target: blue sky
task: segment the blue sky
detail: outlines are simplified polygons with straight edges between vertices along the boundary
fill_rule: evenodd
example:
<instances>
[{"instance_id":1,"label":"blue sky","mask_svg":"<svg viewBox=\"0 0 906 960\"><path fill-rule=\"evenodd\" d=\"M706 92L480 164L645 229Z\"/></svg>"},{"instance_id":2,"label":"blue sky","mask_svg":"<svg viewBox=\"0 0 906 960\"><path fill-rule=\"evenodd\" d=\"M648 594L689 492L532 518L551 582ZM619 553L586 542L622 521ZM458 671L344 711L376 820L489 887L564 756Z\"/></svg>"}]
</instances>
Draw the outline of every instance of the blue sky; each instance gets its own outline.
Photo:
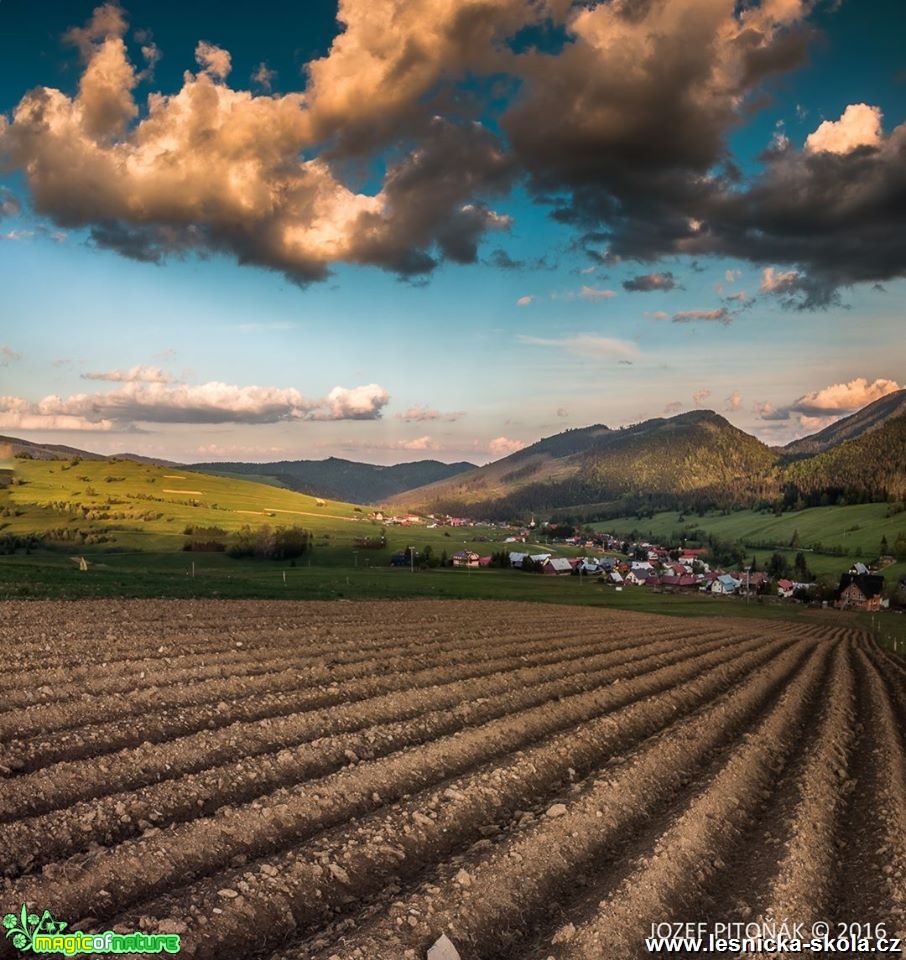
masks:
<instances>
[{"instance_id":1,"label":"blue sky","mask_svg":"<svg viewBox=\"0 0 906 960\"><path fill-rule=\"evenodd\" d=\"M429 457L483 462L562 429L603 421L612 426L705 406L771 443L787 442L903 384L903 267L889 249L897 228L854 200L842 223L810 222L807 208L774 217L770 250L739 238L770 232L759 222L737 231L735 202L764 175L824 177L817 165L868 163L894 203L902 186L888 175L897 155L906 86L896 42L906 24L901 4L823 5L762 24L764 50L781 66L721 104L712 173L732 157L739 179L706 201L707 221L675 190L651 214L614 160L626 146L608 126L589 139L584 106L580 146L565 122L551 127L551 138L591 158L580 170L550 158L509 120L515 107L533 110L535 70L557 70L567 96L574 92L567 55L540 52L541 65L491 51L477 65L441 32L425 47L440 66L405 97L385 77L396 68L392 42L365 19L367 5L350 0L343 14L351 50L335 51L337 5L260 3L253 19L228 6L135 3L94 20L79 49L61 39L68 28L92 21L92 5L6 1L0 11L0 106L0 189L0 433L114 452L128 450L181 460L317 458L332 455L385 463ZM242 198L274 183L254 149L236 208L215 209L185 177L168 196L147 186L166 170L122 166L123 185L109 198L87 167L126 145L134 157L143 147L148 95L185 92L191 90L214 98L223 142L245 122L230 97L241 90L271 101L308 91L266 128L292 142L281 164L315 160L329 170L323 196L351 190L312 225L306 182L291 179L292 210L269 198L266 218ZM54 139L13 112L40 88L57 89L71 126ZM795 246L795 237L835 230L848 237L864 232L865 264ZM113 91L107 70L97 91L78 87L94 64L147 66L140 47L160 51L152 73ZM650 172L653 194L663 176L701 179L678 136L675 160ZM217 142L210 170L230 190L242 163ZM437 132L435 117L450 123L434 167L411 174ZM596 31L560 12L577 58ZM711 112L676 119L678 128L713 133ZM588 211L615 198L627 214L614 220ZM804 50L791 66L781 44L800 31ZM426 186L421 194L392 195L406 173ZM108 129L85 132L93 95ZM326 77L319 94L304 68L319 57ZM714 43L715 70L739 71L727 52ZM124 89L136 112L110 120ZM360 240L373 221L375 196L383 202L372 243ZM336 94L352 63L355 86L346 100ZM805 143L824 121L831 121L819 148ZM269 87L250 78L263 62L270 71ZM631 291L623 284L641 276L655 290ZM448 203L438 199L473 161ZM606 75L608 50L595 47L596 66ZM311 115L314 132L294 130L300 115ZM429 22L431 1L408 5ZM764 158L773 137L786 159ZM498 38L513 35L510 19L494 26ZM296 227L304 234L301 248L284 241ZM708 79L708 97L726 97L723 87ZM692 225L676 240L675 216ZM843 114L861 103L879 113ZM200 40L216 52L196 60ZM462 145L463 161L442 165ZM589 91L575 89L576 103L587 104ZM230 52L227 73L216 51Z\"/></svg>"}]
</instances>

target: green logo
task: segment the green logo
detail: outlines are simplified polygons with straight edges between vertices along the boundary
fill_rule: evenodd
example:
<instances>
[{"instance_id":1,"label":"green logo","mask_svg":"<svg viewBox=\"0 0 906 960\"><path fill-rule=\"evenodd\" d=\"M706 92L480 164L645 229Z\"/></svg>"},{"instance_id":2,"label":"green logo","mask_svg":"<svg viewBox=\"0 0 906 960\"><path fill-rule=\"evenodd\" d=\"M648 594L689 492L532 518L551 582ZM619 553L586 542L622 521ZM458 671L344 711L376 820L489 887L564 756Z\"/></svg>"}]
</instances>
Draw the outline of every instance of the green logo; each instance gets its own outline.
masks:
<instances>
[{"instance_id":1,"label":"green logo","mask_svg":"<svg viewBox=\"0 0 906 960\"><path fill-rule=\"evenodd\" d=\"M7 939L11 937L13 946L23 951L31 951L38 954L62 954L66 956L95 953L118 954L141 953L167 953L174 954L180 952L180 938L178 934L147 934L140 932L121 934L111 931L95 934L78 931L68 934L63 934L69 924L55 919L49 910L44 910L42 914L28 911L27 905L23 905L20 914L9 913L2 917Z\"/></svg>"}]
</instances>

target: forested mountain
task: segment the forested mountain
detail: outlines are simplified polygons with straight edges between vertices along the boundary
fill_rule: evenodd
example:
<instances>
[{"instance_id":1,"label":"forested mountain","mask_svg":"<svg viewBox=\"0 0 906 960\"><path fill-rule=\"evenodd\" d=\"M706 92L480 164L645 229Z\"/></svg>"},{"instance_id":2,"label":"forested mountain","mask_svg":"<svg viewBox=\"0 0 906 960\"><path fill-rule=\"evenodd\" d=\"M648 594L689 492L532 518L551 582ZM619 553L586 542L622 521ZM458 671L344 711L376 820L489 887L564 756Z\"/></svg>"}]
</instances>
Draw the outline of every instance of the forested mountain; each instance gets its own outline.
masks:
<instances>
[{"instance_id":1,"label":"forested mountain","mask_svg":"<svg viewBox=\"0 0 906 960\"><path fill-rule=\"evenodd\" d=\"M305 460L264 463L241 463L225 462L192 464L191 469L212 474L243 477L271 483L296 491L326 498L365 504L378 504L406 490L449 478L475 468L474 464L463 462L448 464L433 460L425 460L386 466L363 463L332 457L322 460Z\"/></svg>"},{"instance_id":2,"label":"forested mountain","mask_svg":"<svg viewBox=\"0 0 906 960\"><path fill-rule=\"evenodd\" d=\"M398 496L394 504L404 508L497 517L577 507L577 515L615 515L643 507L694 509L851 503L906 498L906 414L887 416L897 406L893 402L840 429L838 437L854 436L836 443L828 432L819 442L825 451L814 456L789 457L743 432L712 411L696 411L669 418L658 418L615 431L599 425L555 435L494 463Z\"/></svg>"},{"instance_id":3,"label":"forested mountain","mask_svg":"<svg viewBox=\"0 0 906 960\"><path fill-rule=\"evenodd\" d=\"M786 464L782 476L787 502L796 497L809 505L827 505L843 500L850 503L863 501L906 500L906 412L861 435L814 456Z\"/></svg>"},{"instance_id":4,"label":"forested mountain","mask_svg":"<svg viewBox=\"0 0 906 960\"><path fill-rule=\"evenodd\" d=\"M744 505L768 495L771 489L770 475L779 455L712 411L697 411L666 419L658 418L615 431L602 426L570 431L543 440L500 461L396 498L399 504L417 508L495 515L617 500L654 499Z\"/></svg>"}]
</instances>

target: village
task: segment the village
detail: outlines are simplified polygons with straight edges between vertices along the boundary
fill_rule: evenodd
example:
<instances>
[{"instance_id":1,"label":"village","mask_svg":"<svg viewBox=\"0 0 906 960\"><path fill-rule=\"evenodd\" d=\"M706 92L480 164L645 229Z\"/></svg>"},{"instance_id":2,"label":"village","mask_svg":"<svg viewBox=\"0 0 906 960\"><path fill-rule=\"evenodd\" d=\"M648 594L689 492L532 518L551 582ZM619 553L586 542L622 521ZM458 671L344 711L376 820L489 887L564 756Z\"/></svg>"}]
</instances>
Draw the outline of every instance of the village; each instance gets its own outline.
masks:
<instances>
[{"instance_id":1,"label":"village","mask_svg":"<svg viewBox=\"0 0 906 960\"><path fill-rule=\"evenodd\" d=\"M884 596L885 579L863 563L857 561L841 577L831 597L812 579L797 580L787 576L773 576L768 570L745 566L726 569L715 563L708 547L672 547L646 540L632 541L604 533L565 531L556 523L537 525L534 519L526 526L515 528L467 518L433 515L425 518L414 515L385 517L378 512L373 517L388 526L480 527L513 530L502 542L506 549L483 554L473 549L456 550L447 561L451 567L471 569L504 568L554 577L576 576L615 590L644 589L660 593L699 593L717 597L766 598L872 612L890 607L890 599ZM415 568L422 559L408 550L391 556L392 566ZM559 548L588 551L578 556L558 556ZM473 540L492 542L494 538L477 534ZM551 549L541 548L535 541L542 538Z\"/></svg>"}]
</instances>

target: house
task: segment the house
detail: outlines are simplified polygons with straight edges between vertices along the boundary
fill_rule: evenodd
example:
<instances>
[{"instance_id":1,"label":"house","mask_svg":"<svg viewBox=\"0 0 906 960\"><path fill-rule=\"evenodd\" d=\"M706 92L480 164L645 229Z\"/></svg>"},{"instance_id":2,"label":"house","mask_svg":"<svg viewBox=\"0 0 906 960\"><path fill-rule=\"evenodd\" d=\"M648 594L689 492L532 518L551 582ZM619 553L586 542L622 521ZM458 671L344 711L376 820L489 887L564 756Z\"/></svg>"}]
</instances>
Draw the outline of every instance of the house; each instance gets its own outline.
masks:
<instances>
[{"instance_id":1,"label":"house","mask_svg":"<svg viewBox=\"0 0 906 960\"><path fill-rule=\"evenodd\" d=\"M634 571L649 571L653 570L653 564L648 561L633 561L630 568Z\"/></svg>"},{"instance_id":2,"label":"house","mask_svg":"<svg viewBox=\"0 0 906 960\"><path fill-rule=\"evenodd\" d=\"M570 575L573 571L573 567L568 558L554 557L549 557L544 563L542 567L542 572L547 575Z\"/></svg>"},{"instance_id":3,"label":"house","mask_svg":"<svg viewBox=\"0 0 906 960\"><path fill-rule=\"evenodd\" d=\"M788 579L779 579L777 582L777 591L779 596L783 598L788 598L792 596L795 589L795 585L794 582Z\"/></svg>"},{"instance_id":4,"label":"house","mask_svg":"<svg viewBox=\"0 0 906 960\"><path fill-rule=\"evenodd\" d=\"M528 555L526 552L515 552L511 551L508 556L510 565L513 568L522 568L523 562Z\"/></svg>"},{"instance_id":5,"label":"house","mask_svg":"<svg viewBox=\"0 0 906 960\"><path fill-rule=\"evenodd\" d=\"M489 555L480 557L479 562L479 567L490 567L493 560L493 556Z\"/></svg>"},{"instance_id":6,"label":"house","mask_svg":"<svg viewBox=\"0 0 906 960\"><path fill-rule=\"evenodd\" d=\"M724 574L716 577L711 583L710 589L712 593L726 595L734 594L740 587L740 581L728 574Z\"/></svg>"},{"instance_id":7,"label":"house","mask_svg":"<svg viewBox=\"0 0 906 960\"><path fill-rule=\"evenodd\" d=\"M631 569L624 578L624 582L630 584L638 586L645 584L648 579L655 576L652 570L641 570Z\"/></svg>"},{"instance_id":8,"label":"house","mask_svg":"<svg viewBox=\"0 0 906 960\"><path fill-rule=\"evenodd\" d=\"M540 554L536 554L530 555L530 558L533 563L542 567L545 562L550 559L552 555L549 553L542 553Z\"/></svg>"},{"instance_id":9,"label":"house","mask_svg":"<svg viewBox=\"0 0 906 960\"><path fill-rule=\"evenodd\" d=\"M698 560L708 552L707 548L687 548L681 550L679 558L681 562L691 562Z\"/></svg>"},{"instance_id":10,"label":"house","mask_svg":"<svg viewBox=\"0 0 906 960\"><path fill-rule=\"evenodd\" d=\"M464 550L453 553L452 562L454 567L479 567L481 558L479 554L473 551Z\"/></svg>"},{"instance_id":11,"label":"house","mask_svg":"<svg viewBox=\"0 0 906 960\"><path fill-rule=\"evenodd\" d=\"M622 585L624 581L622 575L617 571L611 571L608 575L608 581L613 584Z\"/></svg>"},{"instance_id":12,"label":"house","mask_svg":"<svg viewBox=\"0 0 906 960\"><path fill-rule=\"evenodd\" d=\"M580 575L599 575L603 572L601 566L594 560L588 559L586 558L577 565Z\"/></svg>"},{"instance_id":13,"label":"house","mask_svg":"<svg viewBox=\"0 0 906 960\"><path fill-rule=\"evenodd\" d=\"M694 576L689 574L685 574L681 576L669 575L663 575L657 578L649 578L648 585L657 585L671 591L697 589L699 584L698 579ZM656 580L656 584L651 582Z\"/></svg>"},{"instance_id":14,"label":"house","mask_svg":"<svg viewBox=\"0 0 906 960\"><path fill-rule=\"evenodd\" d=\"M838 598L834 605L841 609L857 609L875 611L880 609L884 584L884 578L878 575L846 573L841 576Z\"/></svg>"}]
</instances>

